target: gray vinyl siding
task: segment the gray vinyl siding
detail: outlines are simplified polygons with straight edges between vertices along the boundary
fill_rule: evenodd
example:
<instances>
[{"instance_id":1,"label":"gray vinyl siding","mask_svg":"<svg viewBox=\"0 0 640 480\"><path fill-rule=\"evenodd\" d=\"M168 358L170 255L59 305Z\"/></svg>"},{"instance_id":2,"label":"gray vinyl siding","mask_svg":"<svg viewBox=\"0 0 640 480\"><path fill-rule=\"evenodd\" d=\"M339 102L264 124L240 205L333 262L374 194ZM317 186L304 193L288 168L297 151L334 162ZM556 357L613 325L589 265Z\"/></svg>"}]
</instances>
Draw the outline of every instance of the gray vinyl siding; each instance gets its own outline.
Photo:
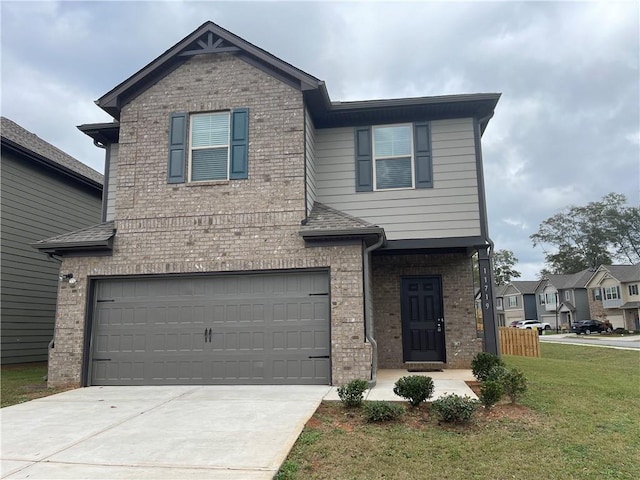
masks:
<instances>
[{"instance_id":1,"label":"gray vinyl siding","mask_svg":"<svg viewBox=\"0 0 640 480\"><path fill-rule=\"evenodd\" d=\"M108 164L108 171L106 199L106 216L105 221L112 221L115 217L115 204L116 198L117 176L119 143L110 145Z\"/></svg>"},{"instance_id":2,"label":"gray vinyl siding","mask_svg":"<svg viewBox=\"0 0 640 480\"><path fill-rule=\"evenodd\" d=\"M589 306L589 302L588 297L589 293L586 288L579 288L573 290L573 295L575 299L575 308L576 306L575 319L578 320L584 320L592 318Z\"/></svg>"},{"instance_id":3,"label":"gray vinyl siding","mask_svg":"<svg viewBox=\"0 0 640 480\"><path fill-rule=\"evenodd\" d=\"M354 128L316 129L317 201L383 227L389 240L405 239L477 236L481 234L474 135L472 118L432 121L433 188L363 192L355 192Z\"/></svg>"},{"instance_id":4,"label":"gray vinyl siding","mask_svg":"<svg viewBox=\"0 0 640 480\"><path fill-rule=\"evenodd\" d=\"M1 196L2 207L1 224L1 284L0 291L2 299L1 314L1 358L3 364L43 361L47 359L47 346L53 335L59 268L59 262L50 258L29 246L32 242L101 222L101 193L97 190L79 186L75 183L57 174L3 151L2 155Z\"/></svg>"},{"instance_id":5,"label":"gray vinyl siding","mask_svg":"<svg viewBox=\"0 0 640 480\"><path fill-rule=\"evenodd\" d=\"M316 201L317 195L316 178L317 174L316 169L316 136L313 122L307 110L305 108L305 147L306 169L306 200L307 212L310 212L314 202Z\"/></svg>"},{"instance_id":6,"label":"gray vinyl siding","mask_svg":"<svg viewBox=\"0 0 640 480\"><path fill-rule=\"evenodd\" d=\"M536 320L538 319L536 303L536 299L535 295L528 294L523 296L524 308L525 319L530 320Z\"/></svg>"}]
</instances>

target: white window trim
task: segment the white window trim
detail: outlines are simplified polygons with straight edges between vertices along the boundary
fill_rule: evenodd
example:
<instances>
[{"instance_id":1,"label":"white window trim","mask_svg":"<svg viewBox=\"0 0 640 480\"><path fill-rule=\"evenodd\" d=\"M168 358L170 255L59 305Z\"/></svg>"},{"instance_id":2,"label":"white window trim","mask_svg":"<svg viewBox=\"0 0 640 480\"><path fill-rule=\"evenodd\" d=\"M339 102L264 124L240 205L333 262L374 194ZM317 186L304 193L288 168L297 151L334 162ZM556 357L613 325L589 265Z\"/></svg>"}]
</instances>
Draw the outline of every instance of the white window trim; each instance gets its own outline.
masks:
<instances>
[{"instance_id":1,"label":"white window trim","mask_svg":"<svg viewBox=\"0 0 640 480\"><path fill-rule=\"evenodd\" d=\"M412 123L404 123L402 124L394 124L378 125L372 126L372 137L371 141L372 145L373 179L373 190L378 191L415 190L415 163L414 140L414 129ZM411 165L411 178L412 186L410 187L387 188L379 189L377 187L377 159L375 149L375 130L380 128L393 127L401 127L403 126L408 126L410 131ZM381 157L380 159L406 158L406 155L395 155L397 156Z\"/></svg>"},{"instance_id":2,"label":"white window trim","mask_svg":"<svg viewBox=\"0 0 640 480\"><path fill-rule=\"evenodd\" d=\"M565 301L571 301L571 295L569 290L565 291Z\"/></svg>"},{"instance_id":3,"label":"white window trim","mask_svg":"<svg viewBox=\"0 0 640 480\"><path fill-rule=\"evenodd\" d=\"M616 300L620 299L620 295L619 297L618 292L617 286L612 286L610 287L603 287L604 292L603 293L603 300ZM609 297L610 294L610 299Z\"/></svg>"},{"instance_id":4,"label":"white window trim","mask_svg":"<svg viewBox=\"0 0 640 480\"><path fill-rule=\"evenodd\" d=\"M501 298L497 298L497 308L499 309L503 309L503 299Z\"/></svg>"},{"instance_id":5,"label":"white window trim","mask_svg":"<svg viewBox=\"0 0 640 480\"><path fill-rule=\"evenodd\" d=\"M189 121L189 132L187 141L188 155L188 182L191 183L224 182L230 180L230 173L231 163L230 159L231 151L231 111L221 111L202 112L194 113L190 113L188 117ZM199 116L202 116L214 114L221 114L226 112L228 123L228 134L226 146L219 145L213 146L193 147L191 146L192 136L192 118ZM192 154L193 150L215 149L219 149L221 148L227 148L227 174L225 179L216 179L192 180Z\"/></svg>"},{"instance_id":6,"label":"white window trim","mask_svg":"<svg viewBox=\"0 0 640 480\"><path fill-rule=\"evenodd\" d=\"M518 306L517 297L516 295L511 295L507 296L507 306L511 308L516 307ZM513 303L512 305L512 301L513 299Z\"/></svg>"},{"instance_id":7,"label":"white window trim","mask_svg":"<svg viewBox=\"0 0 640 480\"><path fill-rule=\"evenodd\" d=\"M630 284L628 289L629 291L629 295L632 296L637 296L639 293L638 284Z\"/></svg>"}]
</instances>

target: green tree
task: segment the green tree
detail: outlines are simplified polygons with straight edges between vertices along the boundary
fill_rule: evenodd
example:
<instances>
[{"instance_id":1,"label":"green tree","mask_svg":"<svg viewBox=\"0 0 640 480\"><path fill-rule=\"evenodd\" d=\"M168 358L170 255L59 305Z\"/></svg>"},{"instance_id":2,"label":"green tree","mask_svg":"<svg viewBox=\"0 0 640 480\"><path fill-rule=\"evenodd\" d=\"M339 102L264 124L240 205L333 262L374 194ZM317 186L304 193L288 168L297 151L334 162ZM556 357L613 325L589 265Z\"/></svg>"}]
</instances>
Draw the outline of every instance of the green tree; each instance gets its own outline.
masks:
<instances>
[{"instance_id":1,"label":"green tree","mask_svg":"<svg viewBox=\"0 0 640 480\"><path fill-rule=\"evenodd\" d=\"M545 253L545 258L548 269L551 273L574 273L587 268L594 268L602 264L611 264L614 260L633 263L640 261L640 208L626 205L627 198L623 194L609 193L599 201L591 202L583 206L569 206L541 223L537 232L530 236L534 246L552 246L553 250Z\"/></svg>"},{"instance_id":2,"label":"green tree","mask_svg":"<svg viewBox=\"0 0 640 480\"><path fill-rule=\"evenodd\" d=\"M496 250L493 257L494 282L498 285L505 285L511 281L512 279L521 277L521 273L514 268L518 260L512 251L508 250Z\"/></svg>"}]
</instances>

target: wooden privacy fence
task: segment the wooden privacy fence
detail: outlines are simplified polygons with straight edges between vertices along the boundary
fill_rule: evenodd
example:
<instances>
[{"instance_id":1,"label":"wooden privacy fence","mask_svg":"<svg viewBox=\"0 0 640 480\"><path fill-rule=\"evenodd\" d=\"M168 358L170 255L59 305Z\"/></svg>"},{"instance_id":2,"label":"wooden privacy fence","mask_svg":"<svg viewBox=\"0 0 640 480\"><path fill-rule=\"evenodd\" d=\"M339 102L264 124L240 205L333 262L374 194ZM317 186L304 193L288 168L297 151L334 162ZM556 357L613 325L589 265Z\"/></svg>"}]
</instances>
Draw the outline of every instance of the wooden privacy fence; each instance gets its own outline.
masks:
<instances>
[{"instance_id":1,"label":"wooden privacy fence","mask_svg":"<svg viewBox=\"0 0 640 480\"><path fill-rule=\"evenodd\" d=\"M507 327L499 327L500 354L533 357L540 357L539 335L537 330L529 329L523 329Z\"/></svg>"}]
</instances>

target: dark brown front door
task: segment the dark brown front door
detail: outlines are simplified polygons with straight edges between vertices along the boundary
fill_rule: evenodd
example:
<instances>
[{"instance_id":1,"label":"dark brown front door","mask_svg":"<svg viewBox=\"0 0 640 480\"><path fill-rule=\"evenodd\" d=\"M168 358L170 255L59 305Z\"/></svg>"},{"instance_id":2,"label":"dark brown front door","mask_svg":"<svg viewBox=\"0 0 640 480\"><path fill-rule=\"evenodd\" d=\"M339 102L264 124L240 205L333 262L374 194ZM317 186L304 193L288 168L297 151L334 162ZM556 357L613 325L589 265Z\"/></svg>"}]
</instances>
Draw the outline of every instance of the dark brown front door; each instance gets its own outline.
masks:
<instances>
[{"instance_id":1,"label":"dark brown front door","mask_svg":"<svg viewBox=\"0 0 640 480\"><path fill-rule=\"evenodd\" d=\"M441 278L436 276L429 276L425 277L401 277L401 305L403 348L403 361L408 362L445 362L444 325L441 286Z\"/></svg>"}]
</instances>

